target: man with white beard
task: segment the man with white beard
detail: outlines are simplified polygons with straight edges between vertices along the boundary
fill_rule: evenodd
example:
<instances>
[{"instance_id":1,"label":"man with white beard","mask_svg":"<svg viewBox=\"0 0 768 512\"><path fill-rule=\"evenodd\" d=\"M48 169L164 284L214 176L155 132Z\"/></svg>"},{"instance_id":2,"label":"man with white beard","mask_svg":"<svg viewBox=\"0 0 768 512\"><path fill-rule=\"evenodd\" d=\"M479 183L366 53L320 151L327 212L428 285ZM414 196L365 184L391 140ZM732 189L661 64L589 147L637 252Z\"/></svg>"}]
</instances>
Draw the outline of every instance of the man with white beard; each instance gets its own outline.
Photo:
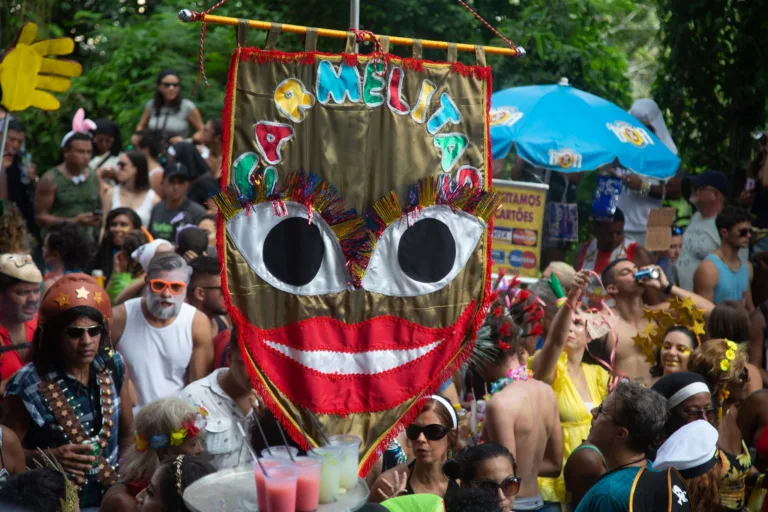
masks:
<instances>
[{"instance_id":1,"label":"man with white beard","mask_svg":"<svg viewBox=\"0 0 768 512\"><path fill-rule=\"evenodd\" d=\"M192 271L181 256L173 253L162 253L153 258L147 269L145 296L129 300L113 310L112 333L116 348L124 357L138 396L136 412L139 408L156 399L178 395L187 384L208 375L212 368L214 353L210 320L203 314L184 302L189 281Z\"/></svg>"}]
</instances>

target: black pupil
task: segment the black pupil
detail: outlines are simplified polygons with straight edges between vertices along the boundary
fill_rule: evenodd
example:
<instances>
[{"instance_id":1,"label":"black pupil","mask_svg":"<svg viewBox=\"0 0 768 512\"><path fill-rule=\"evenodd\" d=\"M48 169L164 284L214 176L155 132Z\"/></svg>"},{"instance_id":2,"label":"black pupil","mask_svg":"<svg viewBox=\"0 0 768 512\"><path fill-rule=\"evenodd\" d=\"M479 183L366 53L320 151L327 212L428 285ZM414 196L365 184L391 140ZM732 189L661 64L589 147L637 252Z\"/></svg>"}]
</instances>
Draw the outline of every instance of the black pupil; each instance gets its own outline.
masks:
<instances>
[{"instance_id":1,"label":"black pupil","mask_svg":"<svg viewBox=\"0 0 768 512\"><path fill-rule=\"evenodd\" d=\"M293 217L283 220L271 229L264 242L263 249L263 258L265 266L274 277L291 286L303 286L311 282L317 275L322 265L324 254L323 239L318 228L313 224L308 223L307 218Z\"/></svg>"},{"instance_id":2,"label":"black pupil","mask_svg":"<svg viewBox=\"0 0 768 512\"><path fill-rule=\"evenodd\" d=\"M449 228L442 222L436 219L428 218L418 221L403 233L398 248L398 262L403 272L412 279L419 282L430 283L440 281L448 275L453 267L456 255L456 244Z\"/></svg>"}]
</instances>

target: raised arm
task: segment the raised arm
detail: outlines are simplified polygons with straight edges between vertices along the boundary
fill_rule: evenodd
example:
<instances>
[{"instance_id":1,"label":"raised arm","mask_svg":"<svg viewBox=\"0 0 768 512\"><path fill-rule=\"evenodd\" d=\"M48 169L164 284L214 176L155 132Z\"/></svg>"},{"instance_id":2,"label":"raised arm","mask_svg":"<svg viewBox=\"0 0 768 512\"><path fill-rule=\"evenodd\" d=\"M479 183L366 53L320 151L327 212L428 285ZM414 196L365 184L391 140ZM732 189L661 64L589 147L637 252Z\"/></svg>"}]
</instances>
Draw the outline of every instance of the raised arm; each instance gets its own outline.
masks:
<instances>
[{"instance_id":1,"label":"raised arm","mask_svg":"<svg viewBox=\"0 0 768 512\"><path fill-rule=\"evenodd\" d=\"M554 318L543 347L530 363L530 368L533 372L535 378L549 384L553 382L555 376L556 364L566 344L570 328L573 321L572 312L579 299L584 293L589 283L589 271L581 271L574 275L571 288L565 304L561 306Z\"/></svg>"},{"instance_id":2,"label":"raised arm","mask_svg":"<svg viewBox=\"0 0 768 512\"><path fill-rule=\"evenodd\" d=\"M693 301L696 307L703 310L704 317L707 318L715 306L712 302L697 294L686 290L675 285L671 285L668 295L684 299L688 298ZM648 279L640 282L642 285L661 290L665 290L669 287L670 283L663 270L657 264L642 268L657 268L660 274L658 279ZM650 306L650 308L657 309L668 309L670 304L667 301L655 306Z\"/></svg>"},{"instance_id":3,"label":"raised arm","mask_svg":"<svg viewBox=\"0 0 768 512\"><path fill-rule=\"evenodd\" d=\"M210 322L204 314L198 311L194 316L192 329L193 345L193 349L189 369L189 377L191 383L208 375L213 367L214 351L212 332Z\"/></svg>"}]
</instances>

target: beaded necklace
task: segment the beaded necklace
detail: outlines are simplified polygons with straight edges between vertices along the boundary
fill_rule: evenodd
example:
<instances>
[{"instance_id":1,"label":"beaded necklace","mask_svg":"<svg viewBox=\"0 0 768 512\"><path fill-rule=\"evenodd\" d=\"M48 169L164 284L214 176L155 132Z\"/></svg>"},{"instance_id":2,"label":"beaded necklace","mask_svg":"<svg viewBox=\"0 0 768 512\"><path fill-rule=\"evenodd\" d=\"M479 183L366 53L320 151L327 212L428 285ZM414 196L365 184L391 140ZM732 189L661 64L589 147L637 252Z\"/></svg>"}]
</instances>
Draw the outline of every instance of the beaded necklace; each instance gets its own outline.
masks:
<instances>
[{"instance_id":1,"label":"beaded necklace","mask_svg":"<svg viewBox=\"0 0 768 512\"><path fill-rule=\"evenodd\" d=\"M501 378L492 383L490 393L485 397L486 401L490 400L491 396L500 391L509 384L516 381L526 381L533 377L533 372L523 365L514 370L509 370L506 377Z\"/></svg>"}]
</instances>

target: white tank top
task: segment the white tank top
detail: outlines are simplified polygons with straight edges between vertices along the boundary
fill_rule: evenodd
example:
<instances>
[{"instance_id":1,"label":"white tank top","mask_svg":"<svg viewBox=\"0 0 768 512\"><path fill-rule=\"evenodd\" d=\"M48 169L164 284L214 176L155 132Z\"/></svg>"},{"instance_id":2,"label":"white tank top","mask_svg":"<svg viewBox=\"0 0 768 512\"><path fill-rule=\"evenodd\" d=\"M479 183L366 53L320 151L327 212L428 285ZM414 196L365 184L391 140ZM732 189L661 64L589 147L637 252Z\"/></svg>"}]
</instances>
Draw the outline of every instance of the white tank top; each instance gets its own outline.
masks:
<instances>
[{"instance_id":1,"label":"white tank top","mask_svg":"<svg viewBox=\"0 0 768 512\"><path fill-rule=\"evenodd\" d=\"M125 301L126 317L126 327L117 347L118 351L124 356L130 376L135 386L138 397L138 406L142 407L153 400L178 395L185 386L185 378L192 354L193 345L192 334L193 318L197 310L188 304L184 303L180 312L172 324L163 328L157 328L150 325L145 318L141 306L141 297Z\"/></svg>"},{"instance_id":2,"label":"white tank top","mask_svg":"<svg viewBox=\"0 0 768 512\"><path fill-rule=\"evenodd\" d=\"M141 206L137 208L133 208L140 218L143 226L148 227L153 207L153 203L156 193L150 188L148 190L144 200ZM112 193L112 210L121 207L120 200L120 185L114 185Z\"/></svg>"}]
</instances>

